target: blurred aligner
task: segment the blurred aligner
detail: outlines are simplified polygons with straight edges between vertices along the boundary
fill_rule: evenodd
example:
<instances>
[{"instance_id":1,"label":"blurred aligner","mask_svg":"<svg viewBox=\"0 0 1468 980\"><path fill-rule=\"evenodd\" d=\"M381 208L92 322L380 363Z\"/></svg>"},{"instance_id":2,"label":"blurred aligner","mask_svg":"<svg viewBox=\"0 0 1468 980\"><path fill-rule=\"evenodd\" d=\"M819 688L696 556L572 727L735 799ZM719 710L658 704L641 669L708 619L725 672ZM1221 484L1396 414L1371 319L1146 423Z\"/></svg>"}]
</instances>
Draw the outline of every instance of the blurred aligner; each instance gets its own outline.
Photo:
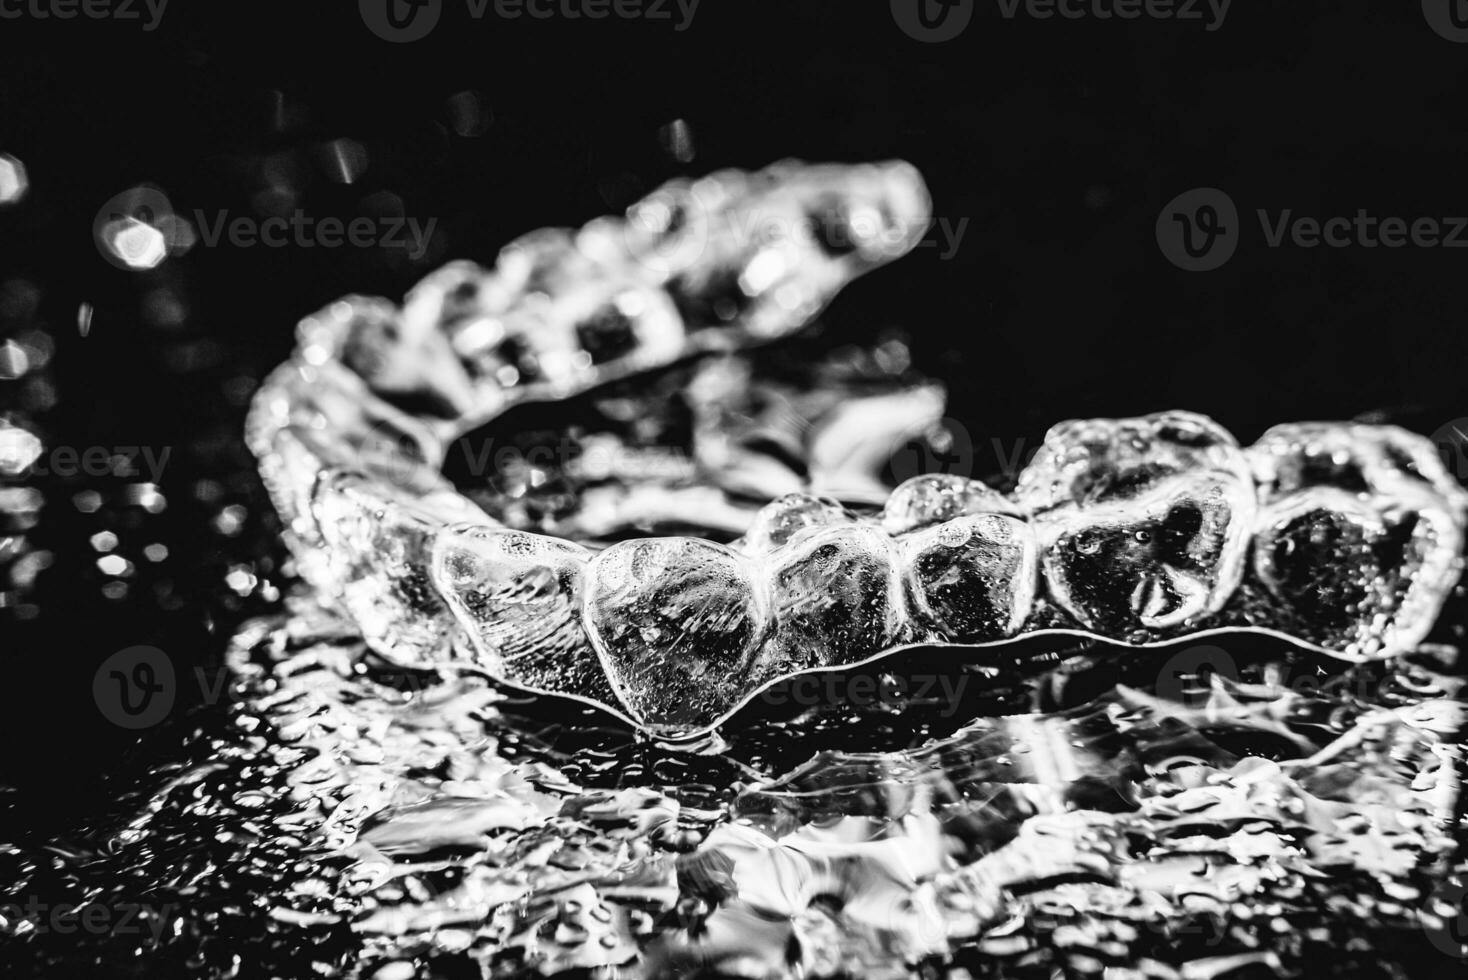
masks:
<instances>
[{"instance_id":1,"label":"blurred aligner","mask_svg":"<svg viewBox=\"0 0 1468 980\"><path fill-rule=\"evenodd\" d=\"M446 445L519 403L553 401L705 353L738 350L787 336L809 323L847 282L912 250L930 223L930 200L918 172L906 162L845 166L785 162L754 173L731 171L666 184L618 218L599 218L579 230L539 230L506 246L493 269L455 262L429 275L397 306L383 299L349 296L301 322L295 354L267 378L252 406L246 432L301 576L357 623L370 647L396 664L479 670L521 689L589 701L665 737L708 732L767 686L799 672L860 664L914 644L983 647L1054 632L1143 647L1232 629L1268 633L1351 661L1394 656L1422 642L1459 577L1467 497L1424 438L1397 427L1325 422L1278 425L1247 449L1208 417L1181 411L1057 424L1009 494L957 475L923 475L898 486L879 513L856 516L836 500L799 492L770 502L731 545L689 537L632 539L601 548L510 528L456 491L440 472Z\"/></svg>"}]
</instances>

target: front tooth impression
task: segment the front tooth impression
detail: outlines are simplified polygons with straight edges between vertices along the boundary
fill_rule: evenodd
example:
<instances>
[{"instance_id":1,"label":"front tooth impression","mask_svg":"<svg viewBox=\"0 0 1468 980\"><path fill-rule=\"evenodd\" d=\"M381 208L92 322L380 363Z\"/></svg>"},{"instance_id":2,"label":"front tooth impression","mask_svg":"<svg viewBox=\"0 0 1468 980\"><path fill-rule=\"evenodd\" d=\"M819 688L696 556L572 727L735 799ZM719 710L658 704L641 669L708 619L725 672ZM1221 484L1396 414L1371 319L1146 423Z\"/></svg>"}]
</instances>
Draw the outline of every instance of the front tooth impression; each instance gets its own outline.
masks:
<instances>
[{"instance_id":1,"label":"front tooth impression","mask_svg":"<svg viewBox=\"0 0 1468 980\"><path fill-rule=\"evenodd\" d=\"M1465 493L1446 473L1429 441L1396 427L1330 423L1302 423L1274 427L1248 452L1260 485L1261 508L1254 541L1254 574L1288 613L1287 629L1305 639L1352 658L1386 656L1409 650L1427 634L1460 573Z\"/></svg>"},{"instance_id":2,"label":"front tooth impression","mask_svg":"<svg viewBox=\"0 0 1468 980\"><path fill-rule=\"evenodd\" d=\"M581 622L583 580L591 555L585 548L556 538L482 525L462 524L441 530L433 550L432 569L434 583L475 646L481 667L490 673L520 687L577 695L611 705L617 702Z\"/></svg>"},{"instance_id":3,"label":"front tooth impression","mask_svg":"<svg viewBox=\"0 0 1468 980\"><path fill-rule=\"evenodd\" d=\"M648 726L666 731L689 731L713 724L749 693L746 681L750 658L766 636L767 608L748 560L718 544L694 538L655 538L619 542L596 556L589 568L583 619L621 700Z\"/></svg>"},{"instance_id":4,"label":"front tooth impression","mask_svg":"<svg viewBox=\"0 0 1468 980\"><path fill-rule=\"evenodd\" d=\"M430 580L429 552L444 515L437 510L452 510L452 504L408 497L385 484L348 472L329 470L321 475L313 494L312 513L325 541L327 588L355 619L372 648L401 664L423 665L447 658L452 619Z\"/></svg>"},{"instance_id":5,"label":"front tooth impression","mask_svg":"<svg viewBox=\"0 0 1468 980\"><path fill-rule=\"evenodd\" d=\"M1023 625L1032 610L1037 581L1037 548L1031 528L1024 521L998 513L961 517L911 535L902 541L908 599L917 616L943 639L955 642L983 642L1013 636Z\"/></svg>"},{"instance_id":6,"label":"front tooth impression","mask_svg":"<svg viewBox=\"0 0 1468 980\"><path fill-rule=\"evenodd\" d=\"M754 671L759 680L812 667L835 666L865 660L898 640L904 628L901 598L894 576L894 545L888 535L866 524L810 529L796 535L786 546L770 556L776 631Z\"/></svg>"},{"instance_id":7,"label":"front tooth impression","mask_svg":"<svg viewBox=\"0 0 1468 980\"><path fill-rule=\"evenodd\" d=\"M1107 636L1140 640L1150 633L1197 625L1225 604L1241 579L1256 508L1254 485L1244 457L1232 435L1204 416L1180 412L1165 412L1134 419L1069 421L1051 428L1039 453L1021 476L1015 498L1033 522L1039 543L1044 581L1050 598L1088 629Z\"/></svg>"}]
</instances>

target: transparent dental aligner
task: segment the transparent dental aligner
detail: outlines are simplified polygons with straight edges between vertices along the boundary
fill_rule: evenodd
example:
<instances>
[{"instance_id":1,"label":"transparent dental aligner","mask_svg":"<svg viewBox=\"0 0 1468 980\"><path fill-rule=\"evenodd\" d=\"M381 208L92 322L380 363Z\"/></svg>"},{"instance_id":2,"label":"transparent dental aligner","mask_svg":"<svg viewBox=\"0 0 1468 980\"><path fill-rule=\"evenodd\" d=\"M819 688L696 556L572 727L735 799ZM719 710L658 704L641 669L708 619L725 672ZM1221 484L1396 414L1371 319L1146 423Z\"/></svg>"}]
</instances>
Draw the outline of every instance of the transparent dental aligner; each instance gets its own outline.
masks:
<instances>
[{"instance_id":1,"label":"transparent dental aligner","mask_svg":"<svg viewBox=\"0 0 1468 980\"><path fill-rule=\"evenodd\" d=\"M592 554L585 548L562 540L479 524L460 524L440 530L431 556L433 580L467 636L476 664L489 673L526 689L573 695L600 704L614 704L618 699L581 622L585 576Z\"/></svg>"},{"instance_id":2,"label":"transparent dental aligner","mask_svg":"<svg viewBox=\"0 0 1468 980\"><path fill-rule=\"evenodd\" d=\"M487 272L469 263L454 263L428 277L406 297L403 319L417 331L431 331L446 337L449 346L493 406L493 392L542 384L551 395L564 394L599 380L598 369L615 363L624 370L664 363L678 355L685 341L685 327L666 292L641 278L628 257L598 261L577 249L570 231L549 228L523 236L503 249L493 271Z\"/></svg>"},{"instance_id":3,"label":"transparent dental aligner","mask_svg":"<svg viewBox=\"0 0 1468 980\"><path fill-rule=\"evenodd\" d=\"M246 423L246 442L256 455L301 576L330 596L344 597L343 575L361 580L362 565L325 560L331 548L311 510L317 475L330 467L381 482L381 495L455 493L440 473L445 445L517 403L558 399L707 350L733 349L787 335L804 325L848 280L910 248L894 237L873 240L854 253L788 252L779 285L750 290L747 300L760 303L761 315L708 322L683 316L664 276L638 252L638 205L628 219L604 219L578 233L549 229L524 236L503 249L493 270L458 261L431 274L409 293L401 310L382 299L347 297L301 322L293 358L270 375L256 396ZM740 214L708 214L718 227L737 229L754 214L781 215L820 211L831 221L877 213L926 227L928 197L919 175L907 164L811 167L789 162L764 175L744 177L728 172L705 181L739 186ZM382 630L380 652L407 663L437 662L448 657L453 638L445 630ZM376 601L396 609L425 571L415 560L411 568L384 567ZM732 260L726 248L690 256L682 271L711 278ZM352 592L361 608L372 602L367 584ZM465 500L465 515L495 524ZM845 237L866 241L866 232L853 227Z\"/></svg>"},{"instance_id":4,"label":"transparent dental aligner","mask_svg":"<svg viewBox=\"0 0 1468 980\"><path fill-rule=\"evenodd\" d=\"M1016 635L1032 614L1038 584L1037 573L1038 550L1032 528L1017 517L996 513L982 513L958 517L909 536L903 543L905 554L905 582L909 606L928 629L951 642L985 641Z\"/></svg>"},{"instance_id":5,"label":"transparent dental aligner","mask_svg":"<svg viewBox=\"0 0 1468 980\"><path fill-rule=\"evenodd\" d=\"M1247 462L1233 437L1210 419L1186 412L1166 412L1135 419L1071 421L1051 428L1041 449L1020 478L1015 498L1035 526L1049 597L1084 628L1109 637L1126 638L1144 631L1196 626L1221 609L1240 582L1255 511L1255 493Z\"/></svg>"},{"instance_id":6,"label":"transparent dental aligner","mask_svg":"<svg viewBox=\"0 0 1468 980\"><path fill-rule=\"evenodd\" d=\"M1261 508L1253 539L1253 572L1290 621L1281 628L1354 658L1370 658L1386 651L1407 650L1422 640L1431 628L1443 599L1459 578L1467 494L1448 474L1430 442L1398 427L1337 423L1295 423L1271 428L1248 453L1259 485Z\"/></svg>"},{"instance_id":7,"label":"transparent dental aligner","mask_svg":"<svg viewBox=\"0 0 1468 980\"><path fill-rule=\"evenodd\" d=\"M302 322L296 356L267 379L252 408L246 431L302 576L355 620L372 649L399 664L477 669L515 687L591 701L657 734L681 737L711 730L770 684L800 672L864 663L911 644L985 646L1052 632L1089 635L1139 647L1229 628L1266 631L1347 659L1393 656L1422 641L1459 576L1466 494L1447 476L1425 439L1391 427L1321 423L1277 427L1248 450L1209 418L1185 412L1057 424L1011 494L956 475L921 475L895 488L880 511L860 513L811 487L773 499L729 546L690 536L642 538L596 547L504 526L505 513L480 511L439 472L450 442L518 402L560 399L701 352L742 347L795 331L850 278L909 249L928 199L909 166L803 168L788 163L756 175L728 173L664 188L621 219L596 221L578 233L538 232L509 245L492 271L459 262L427 277L400 310L379 300L347 299ZM742 234L763 214L804 230L802 236L756 240Z\"/></svg>"},{"instance_id":8,"label":"transparent dental aligner","mask_svg":"<svg viewBox=\"0 0 1468 980\"><path fill-rule=\"evenodd\" d=\"M622 702L645 724L656 728L698 727L704 718L726 714L743 700L749 688L751 660L765 644L770 619L768 594L753 563L724 546L694 538L654 538L619 542L597 555L589 566L582 621Z\"/></svg>"},{"instance_id":9,"label":"transparent dental aligner","mask_svg":"<svg viewBox=\"0 0 1468 980\"><path fill-rule=\"evenodd\" d=\"M629 209L626 220L592 222L581 234L584 249L600 257L625 253L656 282L665 285L690 327L736 323L758 338L783 334L791 318L809 319L850 279L906 253L923 238L930 221L931 203L919 174L910 165L898 162L852 166L813 166L786 161L754 174L726 170L694 181L672 181Z\"/></svg>"}]
</instances>

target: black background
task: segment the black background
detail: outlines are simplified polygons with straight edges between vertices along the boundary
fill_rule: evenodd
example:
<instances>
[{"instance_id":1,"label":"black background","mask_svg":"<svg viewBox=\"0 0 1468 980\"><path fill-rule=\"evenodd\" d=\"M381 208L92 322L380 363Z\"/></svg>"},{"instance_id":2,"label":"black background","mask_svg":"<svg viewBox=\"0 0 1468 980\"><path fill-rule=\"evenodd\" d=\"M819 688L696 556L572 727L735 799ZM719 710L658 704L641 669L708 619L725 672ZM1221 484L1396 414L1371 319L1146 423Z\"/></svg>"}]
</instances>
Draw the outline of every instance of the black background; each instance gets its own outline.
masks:
<instances>
[{"instance_id":1,"label":"black background","mask_svg":"<svg viewBox=\"0 0 1468 980\"><path fill-rule=\"evenodd\" d=\"M0 384L0 405L56 446L172 446L159 515L128 504L126 478L34 477L47 505L25 545L53 556L32 589L15 590L0 613L5 783L17 787L8 812L25 825L76 820L97 802L95 776L115 768L138 737L100 717L90 686L97 666L115 651L139 642L163 648L181 671L180 704L199 696L186 671L213 662L241 615L270 608L269 595L240 596L222 584L231 568L272 575L274 528L238 438L246 399L261 375L289 352L295 320L348 291L393 296L448 257L488 259L517 233L616 211L669 176L795 157L817 160L910 159L927 176L938 217L968 224L951 260L930 247L849 289L828 314L828 329L863 337L895 325L911 333L919 367L950 382L953 409L981 454L1031 449L1053 421L1184 407L1213 415L1248 442L1272 422L1378 413L1429 434L1468 412L1461 390L1467 250L1267 247L1254 211L1417 218L1468 215L1468 126L1462 108L1468 49L1435 34L1417 3L1235 2L1217 31L1198 21L1004 18L997 0L976 3L972 24L954 41L923 44L900 30L886 0L703 0L687 31L666 20L473 19L453 0L428 39L392 45L369 33L354 3L172 1L153 33L136 21L0 19L0 149L27 164L30 194L0 214L0 279L10 284L7 330L45 328L57 350L42 375ZM164 188L178 211L243 216L281 165L306 214L352 218L394 193L408 215L439 220L433 254L417 265L386 249L197 247L148 273L123 271L102 260L91 233L99 207L145 180ZM1239 251L1218 271L1189 274L1161 254L1153 228L1166 202L1192 187L1226 190L1242 215ZM108 598L90 535L110 528L136 569L122 598ZM368 165L351 185L333 180L321 146L341 138L362 144ZM658 130L678 118L693 130L696 158L682 165L661 149ZM470 127L452 109L469 91L487 111ZM91 488L106 502L96 514L78 512L72 495ZM37 306L14 300L19 280L35 286ZM246 508L238 531L219 515L233 505ZM161 563L141 557L150 542L170 549ZM55 404L35 400L36 382L55 390ZM77 309L93 310L84 336Z\"/></svg>"}]
</instances>

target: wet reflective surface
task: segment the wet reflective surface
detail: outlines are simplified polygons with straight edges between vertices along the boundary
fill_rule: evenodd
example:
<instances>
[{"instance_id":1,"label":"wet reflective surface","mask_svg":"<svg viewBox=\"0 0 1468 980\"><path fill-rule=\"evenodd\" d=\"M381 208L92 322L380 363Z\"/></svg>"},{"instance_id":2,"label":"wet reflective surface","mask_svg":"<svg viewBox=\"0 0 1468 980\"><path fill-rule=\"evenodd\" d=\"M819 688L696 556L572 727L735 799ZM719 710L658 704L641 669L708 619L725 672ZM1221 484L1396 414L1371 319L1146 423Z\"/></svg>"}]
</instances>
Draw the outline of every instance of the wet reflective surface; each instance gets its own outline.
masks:
<instances>
[{"instance_id":1,"label":"wet reflective surface","mask_svg":"<svg viewBox=\"0 0 1468 980\"><path fill-rule=\"evenodd\" d=\"M613 967L612 975L915 976L936 968L987 976L1124 975L1170 977L1295 974L1329 949L1343 972L1377 973L1382 951L1454 937L1455 887L1462 669L1441 646L1399 664L1367 664L1341 671L1272 640L1164 651L1028 645L985 664L956 661L951 650L916 651L876 672L807 676L745 710L720 738L681 748L647 740L609 717L556 700L508 696L484 680L405 673L378 661L339 619L298 598L288 614L243 628L228 655L228 701L169 732L172 760L140 778L105 828L61 846L7 845L1 866L11 886L48 904L138 911L125 929L68 935L6 910L9 963L146 964L150 975L444 977L562 973Z\"/></svg>"}]
</instances>

